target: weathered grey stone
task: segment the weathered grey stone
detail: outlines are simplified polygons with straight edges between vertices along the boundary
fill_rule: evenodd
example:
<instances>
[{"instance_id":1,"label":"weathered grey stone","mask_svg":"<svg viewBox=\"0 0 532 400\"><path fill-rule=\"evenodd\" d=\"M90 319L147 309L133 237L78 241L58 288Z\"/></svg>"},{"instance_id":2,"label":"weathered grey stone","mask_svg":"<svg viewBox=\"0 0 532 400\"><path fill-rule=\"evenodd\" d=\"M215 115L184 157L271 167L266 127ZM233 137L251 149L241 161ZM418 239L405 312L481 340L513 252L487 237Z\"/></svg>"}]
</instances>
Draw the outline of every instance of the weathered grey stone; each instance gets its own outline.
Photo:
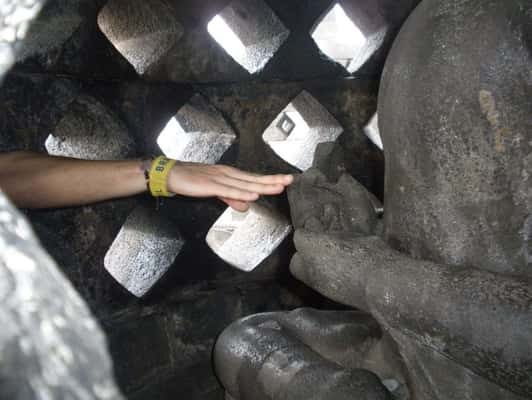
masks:
<instances>
[{"instance_id":1,"label":"weathered grey stone","mask_svg":"<svg viewBox=\"0 0 532 400\"><path fill-rule=\"evenodd\" d=\"M338 180L342 174L346 173L345 153L344 149L336 142L327 142L318 144L315 152L313 165L312 168L317 169L327 177L327 180L334 182Z\"/></svg>"},{"instance_id":2,"label":"weathered grey stone","mask_svg":"<svg viewBox=\"0 0 532 400\"><path fill-rule=\"evenodd\" d=\"M208 30L211 35L226 51L236 61L251 73L260 72L287 38L290 33L275 14L263 0L234 0L208 23Z\"/></svg>"},{"instance_id":3,"label":"weathered grey stone","mask_svg":"<svg viewBox=\"0 0 532 400\"><path fill-rule=\"evenodd\" d=\"M16 0L4 0L0 5L0 78L11 68L17 57L16 53L21 50L22 42L26 34L32 21L38 14L46 0L31 0L23 3Z\"/></svg>"},{"instance_id":4,"label":"weathered grey stone","mask_svg":"<svg viewBox=\"0 0 532 400\"><path fill-rule=\"evenodd\" d=\"M112 160L123 159L135 155L136 151L134 140L129 134L127 129L122 121L101 103L92 97L85 95L81 95L71 104L66 114L56 127L54 133L49 136L45 143L46 150L52 155L91 160Z\"/></svg>"},{"instance_id":5,"label":"weathered grey stone","mask_svg":"<svg viewBox=\"0 0 532 400\"><path fill-rule=\"evenodd\" d=\"M310 32L312 37L322 52L327 56L344 67L350 73L354 73L361 67L384 45L389 26L376 6L370 5L365 1L355 3L342 1L334 3L322 16Z\"/></svg>"},{"instance_id":6,"label":"weathered grey stone","mask_svg":"<svg viewBox=\"0 0 532 400\"><path fill-rule=\"evenodd\" d=\"M335 300L370 312L393 337L408 368L413 396L417 398L446 399L523 399L532 396L531 368L532 364L532 288L530 284L529 227L532 199L530 178L532 145L529 126L531 105L530 48L531 4L519 0L503 3L488 3L476 0L454 1L426 0L419 6L401 31L387 64L381 86L379 114L387 166L385 228L384 240L374 235L357 237L346 232L334 233L323 224L321 233L301 229L296 231L295 242L298 252L290 264L293 274L321 293ZM300 202L291 197L291 206L296 211Z\"/></svg>"},{"instance_id":7,"label":"weathered grey stone","mask_svg":"<svg viewBox=\"0 0 532 400\"><path fill-rule=\"evenodd\" d=\"M176 18L174 10L165 2L161 0L110 0L98 14L98 26L116 48L133 66L137 72L142 75L161 60L165 55L179 40L183 34L183 28Z\"/></svg>"},{"instance_id":8,"label":"weathered grey stone","mask_svg":"<svg viewBox=\"0 0 532 400\"><path fill-rule=\"evenodd\" d=\"M188 103L184 105L168 123L157 139L159 146L166 156L182 161L214 164L219 161L224 154L231 146L236 139L236 135L222 115L200 95L196 94Z\"/></svg>"},{"instance_id":9,"label":"weathered grey stone","mask_svg":"<svg viewBox=\"0 0 532 400\"><path fill-rule=\"evenodd\" d=\"M133 211L124 224L105 256L104 263L106 270L123 286L130 292L139 298L145 295L170 267L179 253L184 243L177 228L169 221L164 219L156 212L145 207L140 206Z\"/></svg>"},{"instance_id":10,"label":"weathered grey stone","mask_svg":"<svg viewBox=\"0 0 532 400\"><path fill-rule=\"evenodd\" d=\"M111 362L106 350L106 343L103 334L80 297L59 271L53 261L41 248L27 223L0 193L0 297L2 304L0 311L0 353L2 361L0 368L0 398L14 400L41 399L47 398L62 399L85 399L118 400L122 398L114 383Z\"/></svg>"},{"instance_id":11,"label":"weathered grey stone","mask_svg":"<svg viewBox=\"0 0 532 400\"><path fill-rule=\"evenodd\" d=\"M264 132L263 139L283 160L302 170L306 170L312 166L317 145L324 142L334 142L343 131L343 129L330 113L314 98L308 92L303 91L283 110Z\"/></svg>"},{"instance_id":12,"label":"weathered grey stone","mask_svg":"<svg viewBox=\"0 0 532 400\"><path fill-rule=\"evenodd\" d=\"M5 105L0 108L0 151L28 150L32 151L44 149L44 143L50 132L52 132L68 110L69 106L79 95L80 87L78 83L67 79L60 79L49 76L40 75L20 74L12 73L2 84L0 95L0 103ZM46 93L46 96L37 96L36 93Z\"/></svg>"},{"instance_id":13,"label":"weathered grey stone","mask_svg":"<svg viewBox=\"0 0 532 400\"><path fill-rule=\"evenodd\" d=\"M297 178L290 188L289 193L289 200L292 205L292 220L295 229L306 229L316 232L335 232L350 233L355 235L370 234L374 232L377 222L377 218L370 193L350 176L346 174L342 175L337 183L333 184L328 182L325 176L316 170L312 169Z\"/></svg>"},{"instance_id":14,"label":"weathered grey stone","mask_svg":"<svg viewBox=\"0 0 532 400\"><path fill-rule=\"evenodd\" d=\"M386 158L386 240L395 247L417 257L457 266L464 265L497 272L532 277L532 121L530 117L532 108L531 44L532 6L529 1L517 0L495 4L474 0L437 2L430 0L418 7L403 29L395 44L384 72L379 101L379 120Z\"/></svg>"},{"instance_id":15,"label":"weathered grey stone","mask_svg":"<svg viewBox=\"0 0 532 400\"><path fill-rule=\"evenodd\" d=\"M230 396L236 400L255 399L323 399L334 400L359 398L364 399L387 399L391 397L379 380L376 375L360 368L361 362L379 342L381 334L378 325L369 316L356 312L322 312L306 309L302 309L287 313L270 313L254 315L236 322L224 331L216 344L214 356L215 367L219 377ZM350 343L350 349L346 352L344 348L346 343Z\"/></svg>"},{"instance_id":16,"label":"weathered grey stone","mask_svg":"<svg viewBox=\"0 0 532 400\"><path fill-rule=\"evenodd\" d=\"M278 213L268 208L255 204L251 204L250 209L244 213L228 208L216 222L210 230L206 239L207 243L215 253L225 261L235 267L245 271L250 271L254 269L272 253L282 242L292 230L289 221Z\"/></svg>"},{"instance_id":17,"label":"weathered grey stone","mask_svg":"<svg viewBox=\"0 0 532 400\"><path fill-rule=\"evenodd\" d=\"M332 235L299 230L294 237L299 254L292 260L291 270L294 275L329 298L371 312L386 329L392 329L392 335L398 342L400 347L409 345L445 355L462 367L447 367L462 372L461 378L488 384L490 380L506 387L509 391L500 388L486 398L519 398L510 391L526 394L531 388L529 369L532 350L528 336L532 328L532 288L526 281L466 268L451 270L446 266L415 260L391 249L378 237L347 238L341 235ZM453 391L437 386L431 389L439 393L438 398L454 398ZM414 392L426 395L421 389L423 378L421 374L413 384ZM445 373L431 376L431 382L445 378ZM489 379L475 378L476 373Z\"/></svg>"},{"instance_id":18,"label":"weathered grey stone","mask_svg":"<svg viewBox=\"0 0 532 400\"><path fill-rule=\"evenodd\" d=\"M60 52L62 47L73 35L83 22L84 14L83 7L96 7L85 0L55 0L53 1L48 1L32 24L26 35L20 45L17 54L17 61L19 62L36 56L44 61L44 64L48 64L52 54ZM34 0L27 3L37 3Z\"/></svg>"}]
</instances>

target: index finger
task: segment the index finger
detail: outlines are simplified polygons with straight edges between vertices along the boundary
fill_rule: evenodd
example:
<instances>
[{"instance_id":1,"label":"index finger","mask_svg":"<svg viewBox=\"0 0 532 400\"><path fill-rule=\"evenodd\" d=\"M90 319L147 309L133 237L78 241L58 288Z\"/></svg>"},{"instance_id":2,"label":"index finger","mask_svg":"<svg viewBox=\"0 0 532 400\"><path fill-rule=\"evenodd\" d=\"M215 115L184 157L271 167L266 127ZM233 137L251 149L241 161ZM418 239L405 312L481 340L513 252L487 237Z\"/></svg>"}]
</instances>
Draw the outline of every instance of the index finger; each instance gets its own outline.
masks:
<instances>
[{"instance_id":1,"label":"index finger","mask_svg":"<svg viewBox=\"0 0 532 400\"><path fill-rule=\"evenodd\" d=\"M262 184L275 185L280 184L286 186L291 184L294 179L292 175L288 174L262 175L252 173L240 170L232 167L228 167L226 174L230 177L239 179L247 182L258 183Z\"/></svg>"}]
</instances>

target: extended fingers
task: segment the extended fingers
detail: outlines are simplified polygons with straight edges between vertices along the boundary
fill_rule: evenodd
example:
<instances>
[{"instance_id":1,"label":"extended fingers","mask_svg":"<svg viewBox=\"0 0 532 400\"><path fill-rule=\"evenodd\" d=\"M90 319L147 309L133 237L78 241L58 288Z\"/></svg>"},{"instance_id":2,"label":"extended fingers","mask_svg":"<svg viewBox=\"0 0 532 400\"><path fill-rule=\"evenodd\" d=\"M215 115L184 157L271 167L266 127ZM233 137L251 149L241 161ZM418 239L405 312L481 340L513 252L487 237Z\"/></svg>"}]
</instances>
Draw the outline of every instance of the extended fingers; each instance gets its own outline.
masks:
<instances>
[{"instance_id":1,"label":"extended fingers","mask_svg":"<svg viewBox=\"0 0 532 400\"><path fill-rule=\"evenodd\" d=\"M231 167L224 167L223 172L229 177L243 181L262 184L267 185L281 185L285 186L290 185L293 181L293 176L284 174L268 175L260 175L244 171Z\"/></svg>"},{"instance_id":2,"label":"extended fingers","mask_svg":"<svg viewBox=\"0 0 532 400\"><path fill-rule=\"evenodd\" d=\"M259 193L253 192L218 182L213 182L212 195L217 197L239 201L249 202L256 201L259 197Z\"/></svg>"},{"instance_id":3,"label":"extended fingers","mask_svg":"<svg viewBox=\"0 0 532 400\"><path fill-rule=\"evenodd\" d=\"M253 182L250 182L226 176L219 176L213 179L217 182L223 185L245 191L259 194L260 195L274 195L282 193L284 190L285 186L280 184L265 184Z\"/></svg>"},{"instance_id":4,"label":"extended fingers","mask_svg":"<svg viewBox=\"0 0 532 400\"><path fill-rule=\"evenodd\" d=\"M279 175L261 176L247 173L231 167L189 163L178 163L172 170L168 180L168 187L170 191L182 195L194 197L208 197L213 196L246 203L255 201L262 195L274 195L282 193L286 186L294 179L289 175ZM236 209L247 209L247 205L239 203L228 204Z\"/></svg>"}]
</instances>

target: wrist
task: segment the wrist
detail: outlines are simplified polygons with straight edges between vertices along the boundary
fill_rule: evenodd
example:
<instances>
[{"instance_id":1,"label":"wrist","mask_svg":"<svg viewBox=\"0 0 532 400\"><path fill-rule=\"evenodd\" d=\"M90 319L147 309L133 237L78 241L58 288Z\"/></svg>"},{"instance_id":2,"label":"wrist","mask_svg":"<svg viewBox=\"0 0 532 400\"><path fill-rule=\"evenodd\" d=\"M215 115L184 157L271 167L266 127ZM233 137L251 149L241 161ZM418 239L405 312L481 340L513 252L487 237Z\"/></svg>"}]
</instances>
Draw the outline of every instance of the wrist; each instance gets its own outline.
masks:
<instances>
[{"instance_id":1,"label":"wrist","mask_svg":"<svg viewBox=\"0 0 532 400\"><path fill-rule=\"evenodd\" d=\"M178 179L179 171L181 167L179 161L176 161L176 162L171 169L168 174L167 181L167 187L168 191L175 194L179 192L179 189L177 183Z\"/></svg>"},{"instance_id":2,"label":"wrist","mask_svg":"<svg viewBox=\"0 0 532 400\"><path fill-rule=\"evenodd\" d=\"M170 182L172 181L171 177L172 171L177 162L178 161L161 156L152 161L148 176L148 185L150 192L153 197L173 197L175 194L169 186Z\"/></svg>"},{"instance_id":3,"label":"wrist","mask_svg":"<svg viewBox=\"0 0 532 400\"><path fill-rule=\"evenodd\" d=\"M154 159L154 157L146 157L140 160L139 161L139 165L138 167L144 178L144 188L149 192L150 192L149 181L149 175Z\"/></svg>"}]
</instances>

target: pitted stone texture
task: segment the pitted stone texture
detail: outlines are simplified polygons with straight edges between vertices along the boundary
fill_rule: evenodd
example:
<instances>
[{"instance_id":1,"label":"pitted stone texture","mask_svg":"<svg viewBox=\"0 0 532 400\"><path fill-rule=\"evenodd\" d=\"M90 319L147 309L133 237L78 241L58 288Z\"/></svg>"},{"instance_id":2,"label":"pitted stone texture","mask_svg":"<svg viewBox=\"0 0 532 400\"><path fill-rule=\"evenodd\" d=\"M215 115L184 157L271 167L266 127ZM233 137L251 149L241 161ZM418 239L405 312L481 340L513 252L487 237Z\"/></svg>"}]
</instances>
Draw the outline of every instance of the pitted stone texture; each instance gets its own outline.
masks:
<instances>
[{"instance_id":1,"label":"pitted stone texture","mask_svg":"<svg viewBox=\"0 0 532 400\"><path fill-rule=\"evenodd\" d=\"M290 266L293 274L319 292L335 300L370 312L394 338L410 370L411 389L415 398L446 399L523 399L532 396L531 362L532 302L528 231L531 207L530 165L532 146L529 125L531 104L530 41L532 5L526 1L498 2L439 0L425 0L414 12L403 28L388 59L381 86L379 114L387 165L385 226L387 242L376 235L364 237L297 230L294 237L297 253Z\"/></svg>"},{"instance_id":2,"label":"pitted stone texture","mask_svg":"<svg viewBox=\"0 0 532 400\"><path fill-rule=\"evenodd\" d=\"M368 235L374 232L377 222L377 217L372 200L372 195L361 185L349 175L343 174L336 183L330 183L322 173L315 169L311 169L296 179L289 189L288 196L291 205L292 219L295 229L306 229L316 232L340 233L358 235Z\"/></svg>"},{"instance_id":3,"label":"pitted stone texture","mask_svg":"<svg viewBox=\"0 0 532 400\"><path fill-rule=\"evenodd\" d=\"M22 45L22 41L26 35L32 21L38 14L46 0L31 0L27 1L11 0L3 0L0 4L0 81L3 76L11 67L16 60L16 54L20 49Z\"/></svg>"},{"instance_id":4,"label":"pitted stone texture","mask_svg":"<svg viewBox=\"0 0 532 400\"><path fill-rule=\"evenodd\" d=\"M264 132L263 139L282 159L301 170L305 171L312 166L317 145L326 142L334 142L344 130L331 114L313 97L308 92L303 91L283 110Z\"/></svg>"},{"instance_id":5,"label":"pitted stone texture","mask_svg":"<svg viewBox=\"0 0 532 400\"><path fill-rule=\"evenodd\" d=\"M32 74L10 74L8 79L2 82L0 94L0 103L6 105L0 108L0 151L6 151L27 150L32 151L44 149L44 143L48 135L52 132L68 110L70 105L79 95L80 87L78 83L70 79L59 79L55 77L42 75L36 76ZM46 96L39 96L35 93L46 93Z\"/></svg>"},{"instance_id":6,"label":"pitted stone texture","mask_svg":"<svg viewBox=\"0 0 532 400\"><path fill-rule=\"evenodd\" d=\"M378 114L376 113L364 128L364 132L369 139L380 149L383 150L383 145L379 129L378 122Z\"/></svg>"},{"instance_id":7,"label":"pitted stone texture","mask_svg":"<svg viewBox=\"0 0 532 400\"><path fill-rule=\"evenodd\" d=\"M345 400L354 398L361 399L391 399L390 395L381 383L376 375L360 368L380 339L380 329L372 317L356 312L321 312L309 309L302 309L287 313L268 313L251 316L236 322L226 329L219 338L215 348L214 357L215 368L220 379L229 395L236 400L255 400L284 399L297 400L310 399ZM388 371L383 376L397 376L393 367L385 366ZM342 350L347 342L352 347L347 351Z\"/></svg>"},{"instance_id":8,"label":"pitted stone texture","mask_svg":"<svg viewBox=\"0 0 532 400\"><path fill-rule=\"evenodd\" d=\"M198 93L188 103L184 105L168 123L157 139L159 146L166 156L181 161L213 164L219 161L236 139L236 134L221 114Z\"/></svg>"},{"instance_id":9,"label":"pitted stone texture","mask_svg":"<svg viewBox=\"0 0 532 400\"><path fill-rule=\"evenodd\" d=\"M530 282L470 268L453 269L448 266L413 259L392 249L381 239L375 236L355 238L350 236L315 233L305 230L297 230L294 239L298 252L291 262L291 271L296 277L324 295L336 301L370 312L386 330L390 330L400 349L416 347L427 354L435 353L411 363L421 363L413 381L412 390L420 398L430 398L424 379L429 381L436 399L455 399L454 392L441 383L456 380L457 387L474 387L480 389L488 385L500 388L492 390L487 400L528 398L532 392L532 378L529 373L532 350L529 334L532 330L532 287ZM478 394L487 392L483 390L469 394L465 399L476 399ZM455 363L442 362L445 357ZM440 369L445 364L446 370Z\"/></svg>"},{"instance_id":10,"label":"pitted stone texture","mask_svg":"<svg viewBox=\"0 0 532 400\"><path fill-rule=\"evenodd\" d=\"M110 0L98 14L98 26L116 48L133 66L138 74L143 74L160 61L166 54L179 40L183 34L183 28L175 17L175 12L164 0Z\"/></svg>"},{"instance_id":11,"label":"pitted stone texture","mask_svg":"<svg viewBox=\"0 0 532 400\"><path fill-rule=\"evenodd\" d=\"M123 122L113 113L101 103L90 96L82 95L71 104L67 113L59 123L54 132L47 139L45 143L46 149L50 155L92 160L110 160L123 159L135 155L135 144Z\"/></svg>"},{"instance_id":12,"label":"pitted stone texture","mask_svg":"<svg viewBox=\"0 0 532 400\"><path fill-rule=\"evenodd\" d=\"M155 211L139 206L127 219L105 256L104 263L106 269L120 284L135 296L142 298L172 265L184 244L177 228L169 221L164 219Z\"/></svg>"},{"instance_id":13,"label":"pitted stone texture","mask_svg":"<svg viewBox=\"0 0 532 400\"><path fill-rule=\"evenodd\" d=\"M532 2L525 0L492 3L479 0L443 1L428 0L421 3L404 26L394 45L385 69L379 95L379 123L384 144L386 164L386 239L391 245L416 257L456 266L465 265L507 274L532 276L532 98L531 51Z\"/></svg>"},{"instance_id":14,"label":"pitted stone texture","mask_svg":"<svg viewBox=\"0 0 532 400\"><path fill-rule=\"evenodd\" d=\"M106 342L103 334L84 303L60 272L51 258L42 250L26 221L8 202L0 193L0 298L2 305L0 309L0 357L2 361L0 368L0 398L12 400L43 399L80 399L119 400L123 398L114 383L111 362L106 349Z\"/></svg>"},{"instance_id":15,"label":"pitted stone texture","mask_svg":"<svg viewBox=\"0 0 532 400\"><path fill-rule=\"evenodd\" d=\"M63 47L81 26L88 10L95 10L96 5L90 3L85 0L53 0L46 3L42 10L32 24L17 53L17 62L25 61L30 58L35 61L35 57L41 61L43 65L48 65L53 64L55 57L63 51Z\"/></svg>"},{"instance_id":16,"label":"pitted stone texture","mask_svg":"<svg viewBox=\"0 0 532 400\"><path fill-rule=\"evenodd\" d=\"M250 271L254 269L272 253L290 233L292 229L290 224L286 218L274 211L261 205L251 204L250 209L244 213L228 208L216 222L210 230L206 239L207 243L214 252L225 261L235 267L244 271Z\"/></svg>"},{"instance_id":17,"label":"pitted stone texture","mask_svg":"<svg viewBox=\"0 0 532 400\"><path fill-rule=\"evenodd\" d=\"M311 35L318 46L325 55L343 66L350 74L357 71L384 45L388 30L388 25L378 7L367 1L351 2L342 1L334 3L332 7L325 12L311 31Z\"/></svg>"},{"instance_id":18,"label":"pitted stone texture","mask_svg":"<svg viewBox=\"0 0 532 400\"><path fill-rule=\"evenodd\" d=\"M288 37L290 32L263 0L234 0L215 17L209 23L208 28L211 35L228 53L234 59L250 73L256 73L263 69ZM227 41L229 35L224 32L224 28L231 30L234 36L231 41Z\"/></svg>"}]
</instances>

